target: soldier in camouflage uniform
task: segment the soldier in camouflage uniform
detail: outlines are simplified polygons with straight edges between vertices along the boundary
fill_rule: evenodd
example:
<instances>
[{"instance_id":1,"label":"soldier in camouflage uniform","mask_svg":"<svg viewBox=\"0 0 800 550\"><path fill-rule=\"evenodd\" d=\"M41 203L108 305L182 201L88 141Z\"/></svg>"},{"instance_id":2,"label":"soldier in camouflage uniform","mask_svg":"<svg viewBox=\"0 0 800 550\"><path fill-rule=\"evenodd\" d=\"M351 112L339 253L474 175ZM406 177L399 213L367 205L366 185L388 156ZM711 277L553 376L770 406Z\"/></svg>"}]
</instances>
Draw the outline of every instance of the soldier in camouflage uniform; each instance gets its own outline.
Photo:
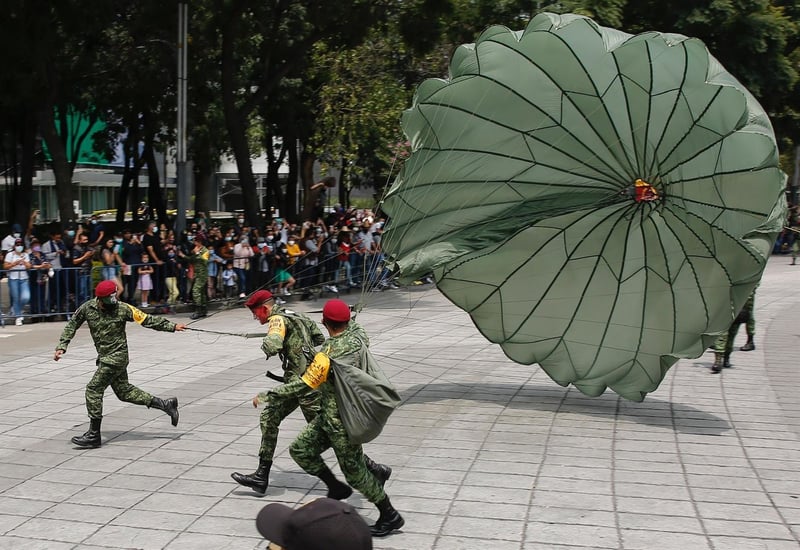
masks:
<instances>
[{"instance_id":1,"label":"soldier in camouflage uniform","mask_svg":"<svg viewBox=\"0 0 800 550\"><path fill-rule=\"evenodd\" d=\"M730 368L730 357L733 347L735 338L741 324L745 324L747 332L747 343L739 349L742 351L750 351L755 349L754 340L754 329L755 325L754 316L754 305L755 289L753 291L739 313L733 321L727 332L722 333L717 339L714 344L715 356L715 361L711 368L711 373L719 373L724 368Z\"/></svg>"},{"instance_id":2,"label":"soldier in camouflage uniform","mask_svg":"<svg viewBox=\"0 0 800 550\"><path fill-rule=\"evenodd\" d=\"M285 385L294 387L292 383L299 380L309 362L307 358L313 354L313 347L322 344L325 339L315 322L304 315L294 312L275 304L274 296L268 291L259 289L247 300L246 305L262 325L268 323L268 333L263 339L261 349L268 358L278 354L283 362ZM319 396L317 392L305 391L298 393L280 391L281 386L277 390L263 392L252 398L254 407L261 403L266 404L259 420L262 436L259 452L259 468L252 474L231 473L231 477L240 484L251 488L261 494L265 493L276 446L280 422L299 407L308 423L319 413ZM375 463L366 457L371 471L384 483L392 473L388 466ZM299 388L307 389L304 383Z\"/></svg>"},{"instance_id":3,"label":"soldier in camouflage uniform","mask_svg":"<svg viewBox=\"0 0 800 550\"><path fill-rule=\"evenodd\" d=\"M194 320L202 318L207 316L207 291L209 251L205 246L205 238L201 235L196 235L193 250L187 257L194 268L194 281L192 289L192 298L195 305L195 310L191 317Z\"/></svg>"},{"instance_id":4,"label":"soldier in camouflage uniform","mask_svg":"<svg viewBox=\"0 0 800 550\"><path fill-rule=\"evenodd\" d=\"M133 385L128 381L127 367L129 359L125 329L127 322L133 321L147 328L171 332L184 330L186 325L173 323L165 319L147 314L126 303L117 301L118 288L114 280L100 282L95 291L96 299L87 301L78 308L64 328L55 352L54 358L57 362L66 351L78 328L87 321L98 355L96 372L86 388L85 396L88 415L90 419L90 429L82 436L72 437L72 443L80 447L97 448L101 443L100 431L104 391L109 385L120 400L162 410L169 415L173 426L177 425L179 417L177 398L159 399Z\"/></svg>"},{"instance_id":5,"label":"soldier in camouflage uniform","mask_svg":"<svg viewBox=\"0 0 800 550\"><path fill-rule=\"evenodd\" d=\"M310 389L318 390L320 397L320 412L299 435L290 447L290 454L300 467L310 474L319 477L328 487L330 492L341 493L336 498L347 498L343 494L345 485L337 480L321 458L321 454L329 448L333 448L341 469L348 483L357 489L379 509L380 515L376 523L370 527L373 536L384 536L404 526L404 519L393 507L379 480L367 469L361 445L351 444L341 420L332 381L329 372L331 359L359 352L368 342L365 331L356 323L350 320L350 309L342 300L328 300L323 309L323 323L330 336L300 379L285 386L285 391L293 391L287 386L298 386L303 383Z\"/></svg>"}]
</instances>

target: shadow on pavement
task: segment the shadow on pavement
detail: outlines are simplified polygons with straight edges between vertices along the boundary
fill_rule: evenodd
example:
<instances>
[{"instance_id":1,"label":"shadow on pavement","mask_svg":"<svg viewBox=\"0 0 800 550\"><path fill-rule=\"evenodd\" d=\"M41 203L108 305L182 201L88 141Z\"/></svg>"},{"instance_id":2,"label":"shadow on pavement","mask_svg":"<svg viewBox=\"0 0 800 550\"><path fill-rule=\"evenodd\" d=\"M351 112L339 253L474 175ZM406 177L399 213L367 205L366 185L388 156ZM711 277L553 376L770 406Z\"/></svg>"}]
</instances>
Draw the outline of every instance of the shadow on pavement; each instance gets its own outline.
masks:
<instances>
[{"instance_id":1,"label":"shadow on pavement","mask_svg":"<svg viewBox=\"0 0 800 550\"><path fill-rule=\"evenodd\" d=\"M612 421L616 418L650 426L672 429L681 433L709 435L719 435L731 429L730 424L723 418L691 406L650 397L639 403L628 401L610 391L596 398L588 397L571 388L504 383L494 383L475 385L452 383L433 383L412 386L400 392L403 406L451 400L493 403L517 410L556 411L562 414L575 414L608 419Z\"/></svg>"},{"instance_id":2,"label":"shadow on pavement","mask_svg":"<svg viewBox=\"0 0 800 550\"><path fill-rule=\"evenodd\" d=\"M124 431L104 430L102 433L105 440L109 442L132 441L138 441L162 439L178 440L187 435L191 435L191 432L148 432Z\"/></svg>"}]
</instances>

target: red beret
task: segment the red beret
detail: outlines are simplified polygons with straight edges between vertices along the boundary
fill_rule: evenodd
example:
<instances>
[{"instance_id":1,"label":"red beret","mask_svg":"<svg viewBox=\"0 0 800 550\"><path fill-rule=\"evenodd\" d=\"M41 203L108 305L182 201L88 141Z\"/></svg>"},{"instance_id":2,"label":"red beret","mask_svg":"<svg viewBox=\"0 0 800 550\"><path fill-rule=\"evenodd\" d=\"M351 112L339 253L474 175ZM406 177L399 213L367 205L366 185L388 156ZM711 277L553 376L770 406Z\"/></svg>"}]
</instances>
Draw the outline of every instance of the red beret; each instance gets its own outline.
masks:
<instances>
[{"instance_id":1,"label":"red beret","mask_svg":"<svg viewBox=\"0 0 800 550\"><path fill-rule=\"evenodd\" d=\"M253 309L253 308L261 305L267 301L273 298L272 293L266 290L258 290L249 297L245 304L248 308Z\"/></svg>"},{"instance_id":2,"label":"red beret","mask_svg":"<svg viewBox=\"0 0 800 550\"><path fill-rule=\"evenodd\" d=\"M95 296L101 298L110 296L114 295L117 291L117 286L115 282L111 280L105 280L98 284L95 290Z\"/></svg>"},{"instance_id":3,"label":"red beret","mask_svg":"<svg viewBox=\"0 0 800 550\"><path fill-rule=\"evenodd\" d=\"M323 308L323 318L330 321L337 322L346 322L350 320L350 307L344 301L337 299L332 299L327 301Z\"/></svg>"}]
</instances>

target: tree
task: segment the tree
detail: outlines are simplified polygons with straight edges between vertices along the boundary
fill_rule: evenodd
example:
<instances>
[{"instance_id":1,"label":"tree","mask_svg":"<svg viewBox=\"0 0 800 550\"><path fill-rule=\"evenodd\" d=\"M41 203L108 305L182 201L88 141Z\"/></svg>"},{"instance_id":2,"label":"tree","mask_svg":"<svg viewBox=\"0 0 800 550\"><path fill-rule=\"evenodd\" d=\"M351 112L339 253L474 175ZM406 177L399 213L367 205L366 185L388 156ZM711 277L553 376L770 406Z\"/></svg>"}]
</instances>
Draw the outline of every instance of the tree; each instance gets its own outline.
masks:
<instances>
[{"instance_id":1,"label":"tree","mask_svg":"<svg viewBox=\"0 0 800 550\"><path fill-rule=\"evenodd\" d=\"M359 42L368 27L383 11L382 3L363 0L345 3L327 2L320 0L281 0L277 2L264 3L245 0L216 0L215 5L221 37L221 73L223 109L230 142L236 159L244 200L246 218L252 223L259 218L258 203L250 158L251 152L247 138L247 131L258 105L269 100L283 79L302 68L312 46L322 40L344 46Z\"/></svg>"}]
</instances>

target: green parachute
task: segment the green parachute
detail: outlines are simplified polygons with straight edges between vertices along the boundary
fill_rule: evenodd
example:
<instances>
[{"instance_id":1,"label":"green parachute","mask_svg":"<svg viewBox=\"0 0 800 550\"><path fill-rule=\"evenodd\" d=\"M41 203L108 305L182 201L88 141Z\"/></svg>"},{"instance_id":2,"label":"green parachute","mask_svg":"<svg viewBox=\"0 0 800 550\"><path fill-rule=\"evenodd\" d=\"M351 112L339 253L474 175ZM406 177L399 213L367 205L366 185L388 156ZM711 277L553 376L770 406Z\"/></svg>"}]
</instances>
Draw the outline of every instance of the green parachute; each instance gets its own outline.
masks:
<instances>
[{"instance_id":1,"label":"green parachute","mask_svg":"<svg viewBox=\"0 0 800 550\"><path fill-rule=\"evenodd\" d=\"M702 42L679 35L651 32L635 35L600 26L583 16L540 14L520 33L501 27L488 28L475 43L459 47L451 60L449 80L425 80L401 121L413 151L381 205L390 218L381 245L398 273L406 280L433 272L440 292L469 314L484 337L500 345L509 358L524 365L537 363L560 385L572 384L588 396L600 395L607 387L636 402L657 388L669 367L680 358L700 356L716 334L726 329L759 280L785 215L784 174L779 170L777 146L769 119L752 95L711 56Z\"/></svg>"}]
</instances>

